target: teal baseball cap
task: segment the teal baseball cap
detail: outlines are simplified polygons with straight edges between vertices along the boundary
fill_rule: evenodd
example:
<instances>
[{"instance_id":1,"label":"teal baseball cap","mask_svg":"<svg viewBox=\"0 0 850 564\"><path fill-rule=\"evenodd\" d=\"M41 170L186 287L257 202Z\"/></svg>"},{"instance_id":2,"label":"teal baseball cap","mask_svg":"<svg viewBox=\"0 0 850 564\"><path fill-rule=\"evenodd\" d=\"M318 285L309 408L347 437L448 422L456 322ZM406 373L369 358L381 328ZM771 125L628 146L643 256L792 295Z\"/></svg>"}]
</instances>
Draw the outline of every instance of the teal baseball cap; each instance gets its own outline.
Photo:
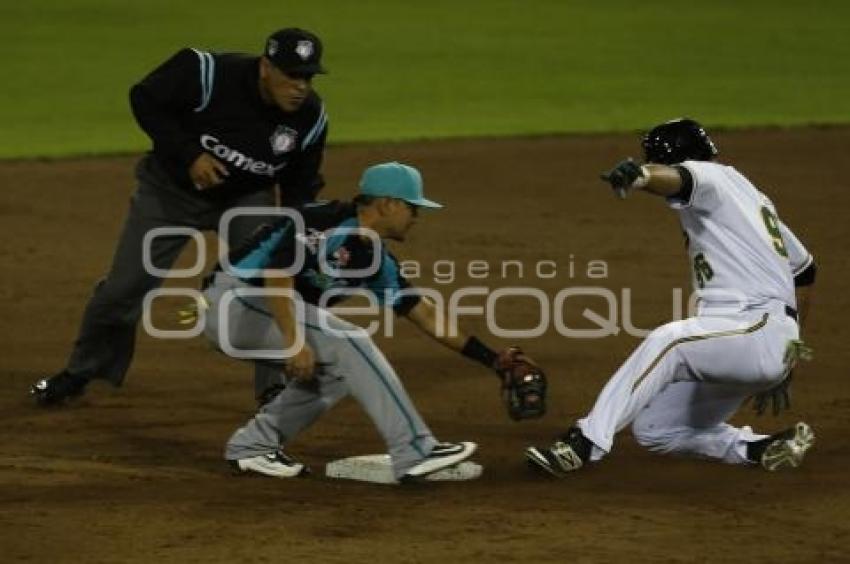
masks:
<instances>
[{"instance_id":1,"label":"teal baseball cap","mask_svg":"<svg viewBox=\"0 0 850 564\"><path fill-rule=\"evenodd\" d=\"M386 197L400 199L418 207L435 208L443 208L441 204L424 198L422 178L418 170L411 166L396 162L389 162L371 166L365 170L359 183L360 193L365 196L380 197Z\"/></svg>"}]
</instances>

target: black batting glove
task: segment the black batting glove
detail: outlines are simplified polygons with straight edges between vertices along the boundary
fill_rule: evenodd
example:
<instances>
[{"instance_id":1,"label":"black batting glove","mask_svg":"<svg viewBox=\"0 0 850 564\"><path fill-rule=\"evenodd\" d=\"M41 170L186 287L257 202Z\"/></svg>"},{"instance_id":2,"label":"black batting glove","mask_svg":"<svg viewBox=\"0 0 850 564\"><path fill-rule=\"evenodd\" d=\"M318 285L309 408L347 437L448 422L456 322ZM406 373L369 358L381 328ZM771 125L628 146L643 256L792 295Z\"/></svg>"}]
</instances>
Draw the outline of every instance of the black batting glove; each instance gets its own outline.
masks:
<instances>
[{"instance_id":1,"label":"black batting glove","mask_svg":"<svg viewBox=\"0 0 850 564\"><path fill-rule=\"evenodd\" d=\"M625 198L626 193L634 184L636 180L643 177L643 172L640 166L631 158L621 161L611 170L600 175L601 179L609 183L620 198Z\"/></svg>"}]
</instances>

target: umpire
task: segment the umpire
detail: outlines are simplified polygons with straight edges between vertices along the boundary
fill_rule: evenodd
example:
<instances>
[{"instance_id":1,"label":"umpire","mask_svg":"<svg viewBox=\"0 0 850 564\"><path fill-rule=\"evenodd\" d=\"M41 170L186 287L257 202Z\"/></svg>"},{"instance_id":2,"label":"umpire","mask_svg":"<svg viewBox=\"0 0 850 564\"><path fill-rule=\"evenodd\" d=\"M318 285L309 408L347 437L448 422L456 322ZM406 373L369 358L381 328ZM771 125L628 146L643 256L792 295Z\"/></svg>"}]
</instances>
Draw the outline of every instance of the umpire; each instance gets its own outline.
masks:
<instances>
[{"instance_id":1,"label":"umpire","mask_svg":"<svg viewBox=\"0 0 850 564\"><path fill-rule=\"evenodd\" d=\"M30 391L39 405L53 405L83 394L90 380L100 378L120 387L133 357L136 328L146 293L162 284L162 279L148 272L143 262L144 235L154 228L175 227L215 230L222 215L231 208L246 206L275 206L277 186L280 205L289 206L313 200L324 184L320 172L327 132L327 118L322 100L312 88L313 75L326 72L321 64L322 44L316 35L296 27L279 30L268 38L261 57L228 53L214 53L188 48L179 51L130 89L130 103L138 124L152 140L152 150L141 159L136 168L137 187L107 276L96 284L83 316L80 330L65 370L36 382ZM169 270L190 237L179 233L155 237L150 244L151 263L160 270ZM231 247L251 234L266 218L246 215L236 217L227 229ZM258 396L278 382L280 375L268 368L256 367L255 390Z\"/></svg>"}]
</instances>

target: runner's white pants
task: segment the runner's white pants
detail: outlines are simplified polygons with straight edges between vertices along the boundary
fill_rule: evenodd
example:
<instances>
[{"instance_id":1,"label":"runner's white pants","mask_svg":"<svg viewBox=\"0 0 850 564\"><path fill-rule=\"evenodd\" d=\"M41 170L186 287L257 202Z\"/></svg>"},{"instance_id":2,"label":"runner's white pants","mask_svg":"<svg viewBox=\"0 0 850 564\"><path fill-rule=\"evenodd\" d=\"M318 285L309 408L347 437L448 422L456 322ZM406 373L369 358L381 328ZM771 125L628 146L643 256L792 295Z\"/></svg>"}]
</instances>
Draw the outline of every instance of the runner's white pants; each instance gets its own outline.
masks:
<instances>
[{"instance_id":1,"label":"runner's white pants","mask_svg":"<svg viewBox=\"0 0 850 564\"><path fill-rule=\"evenodd\" d=\"M704 315L666 324L653 331L637 348L604 387L590 413L577 423L583 434L594 444L591 460L599 460L612 449L614 435L630 423L637 442L657 452L696 455L732 463L746 463L746 443L765 438L746 426L738 428L726 423L748 396L779 384L789 371L784 356L788 341L799 338L799 329L796 321L785 313L783 304L774 303L771 307L745 311L730 315Z\"/></svg>"}]
</instances>

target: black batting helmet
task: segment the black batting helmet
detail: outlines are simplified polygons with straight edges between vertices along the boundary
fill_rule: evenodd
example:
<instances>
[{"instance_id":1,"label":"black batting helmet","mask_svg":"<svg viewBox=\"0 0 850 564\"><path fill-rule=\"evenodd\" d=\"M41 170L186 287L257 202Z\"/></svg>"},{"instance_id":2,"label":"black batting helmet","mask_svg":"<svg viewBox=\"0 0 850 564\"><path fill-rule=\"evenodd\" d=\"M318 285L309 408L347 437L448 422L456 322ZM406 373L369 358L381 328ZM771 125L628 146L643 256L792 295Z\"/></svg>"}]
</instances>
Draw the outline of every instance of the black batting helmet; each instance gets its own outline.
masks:
<instances>
[{"instance_id":1,"label":"black batting helmet","mask_svg":"<svg viewBox=\"0 0 850 564\"><path fill-rule=\"evenodd\" d=\"M678 118L654 127L643 139L642 143L646 162L662 164L675 164L687 160L710 161L719 153L705 130L699 123L694 120L686 118Z\"/></svg>"}]
</instances>

